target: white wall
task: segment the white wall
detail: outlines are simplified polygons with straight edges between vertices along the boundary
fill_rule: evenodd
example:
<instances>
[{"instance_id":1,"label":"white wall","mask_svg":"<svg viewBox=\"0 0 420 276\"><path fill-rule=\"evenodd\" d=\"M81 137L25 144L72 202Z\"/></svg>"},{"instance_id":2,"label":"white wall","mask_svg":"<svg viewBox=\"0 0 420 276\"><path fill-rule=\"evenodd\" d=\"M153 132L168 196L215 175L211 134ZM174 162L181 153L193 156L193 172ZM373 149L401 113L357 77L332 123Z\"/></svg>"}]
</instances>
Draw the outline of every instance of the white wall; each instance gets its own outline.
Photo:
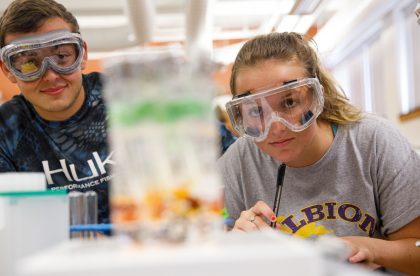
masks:
<instances>
[{"instance_id":1,"label":"white wall","mask_svg":"<svg viewBox=\"0 0 420 276\"><path fill-rule=\"evenodd\" d=\"M386 117L397 125L397 126L415 147L420 149L420 118L413 119L402 123L399 118L402 106L401 99L399 91L400 91L399 79L400 70L398 65L399 57L396 53L398 52L397 45L398 47L398 37L397 33L398 31L394 24L392 25L381 34L381 42L385 51L384 55L389 54L389 56L384 56L384 68L386 68L384 77L382 78L385 85L385 103ZM417 64L420 60L416 60ZM420 32L420 26L418 26L419 30ZM418 78L417 81L420 81Z\"/></svg>"},{"instance_id":2,"label":"white wall","mask_svg":"<svg viewBox=\"0 0 420 276\"><path fill-rule=\"evenodd\" d=\"M351 32L336 47L337 51L325 57L326 63L346 92L353 103L364 110L377 113L392 121L416 148L420 149L420 117L402 123L399 118L400 114L420 106L420 28L417 24L414 10L417 0L411 0L397 1L389 0L387 1L378 1L379 5L388 5L380 11L380 7L356 22Z\"/></svg>"}]
</instances>

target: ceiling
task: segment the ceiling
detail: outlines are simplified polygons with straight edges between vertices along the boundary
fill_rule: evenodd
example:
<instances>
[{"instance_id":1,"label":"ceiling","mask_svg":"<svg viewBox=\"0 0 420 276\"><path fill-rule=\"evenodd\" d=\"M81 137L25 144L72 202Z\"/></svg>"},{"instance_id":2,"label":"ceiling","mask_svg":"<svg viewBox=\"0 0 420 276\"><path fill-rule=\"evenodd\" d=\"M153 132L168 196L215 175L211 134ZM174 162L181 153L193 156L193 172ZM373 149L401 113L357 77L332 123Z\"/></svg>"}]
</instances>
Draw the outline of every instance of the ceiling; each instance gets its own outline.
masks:
<instances>
[{"instance_id":1,"label":"ceiling","mask_svg":"<svg viewBox=\"0 0 420 276\"><path fill-rule=\"evenodd\" d=\"M143 52L160 50L169 48L182 50L188 53L198 49L200 53L213 53L219 61L229 62L228 58L233 59L232 52L237 51L242 42L256 35L273 31L295 31L307 34L312 37L320 37L329 43L340 36L331 28L339 26L342 32L358 14L379 0L239 0L89 0L58 0L63 4L78 18L82 34L88 44L90 52L99 55L124 52ZM11 0L0 0L0 13L4 10ZM316 39L322 49L323 42Z\"/></svg>"}]
</instances>

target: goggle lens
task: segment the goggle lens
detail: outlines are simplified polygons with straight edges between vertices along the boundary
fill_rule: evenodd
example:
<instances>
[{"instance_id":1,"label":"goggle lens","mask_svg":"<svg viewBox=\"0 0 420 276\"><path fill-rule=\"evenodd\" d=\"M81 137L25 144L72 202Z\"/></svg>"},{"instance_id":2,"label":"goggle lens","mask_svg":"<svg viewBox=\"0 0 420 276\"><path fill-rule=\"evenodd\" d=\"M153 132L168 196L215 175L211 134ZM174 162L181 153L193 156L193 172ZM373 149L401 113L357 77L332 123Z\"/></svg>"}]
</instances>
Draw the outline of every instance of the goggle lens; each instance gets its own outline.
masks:
<instances>
[{"instance_id":1,"label":"goggle lens","mask_svg":"<svg viewBox=\"0 0 420 276\"><path fill-rule=\"evenodd\" d=\"M322 90L317 79L304 79L288 85L273 88L259 92L252 93L242 98L235 99L227 104L227 109L235 129L241 134L261 140L265 139L272 123L278 121L285 125L292 131L301 131L307 128L322 110L323 102Z\"/></svg>"},{"instance_id":2,"label":"goggle lens","mask_svg":"<svg viewBox=\"0 0 420 276\"><path fill-rule=\"evenodd\" d=\"M23 74L30 74L36 72L42 68L42 64L48 60L56 66L60 68L66 68L72 66L76 61L80 53L76 44L72 43L58 45L42 48L32 50L22 51L13 55L10 58L12 67Z\"/></svg>"},{"instance_id":3,"label":"goggle lens","mask_svg":"<svg viewBox=\"0 0 420 276\"><path fill-rule=\"evenodd\" d=\"M69 74L75 71L80 65L83 58L83 48L84 43L79 33L72 33L68 30L57 30L50 32L16 39L1 49L1 58L11 72L19 79L25 81L31 81L40 78L45 72L49 68L60 74Z\"/></svg>"}]
</instances>

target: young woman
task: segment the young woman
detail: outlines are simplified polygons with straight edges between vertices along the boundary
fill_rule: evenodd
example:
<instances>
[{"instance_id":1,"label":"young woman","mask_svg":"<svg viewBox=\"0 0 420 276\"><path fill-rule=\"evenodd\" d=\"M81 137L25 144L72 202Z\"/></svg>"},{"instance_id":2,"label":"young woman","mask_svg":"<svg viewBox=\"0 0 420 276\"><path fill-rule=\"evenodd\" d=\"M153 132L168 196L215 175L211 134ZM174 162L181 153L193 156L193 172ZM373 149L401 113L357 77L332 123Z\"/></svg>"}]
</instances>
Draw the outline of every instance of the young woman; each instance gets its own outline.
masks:
<instances>
[{"instance_id":1,"label":"young woman","mask_svg":"<svg viewBox=\"0 0 420 276\"><path fill-rule=\"evenodd\" d=\"M355 263L367 263L374 267L381 266L413 275L420 272L420 249L415 246L416 240L420 238L420 180L418 172L420 159L408 142L390 123L373 115L363 113L349 103L333 80L321 66L317 55L310 42L298 33L272 33L251 39L241 49L233 66L231 80L232 99L227 106L232 123L241 136L218 161L225 186L225 205L234 223L233 230L251 231L269 227L292 234L306 237L332 234L341 237L348 242L352 251L349 261Z\"/></svg>"}]
</instances>

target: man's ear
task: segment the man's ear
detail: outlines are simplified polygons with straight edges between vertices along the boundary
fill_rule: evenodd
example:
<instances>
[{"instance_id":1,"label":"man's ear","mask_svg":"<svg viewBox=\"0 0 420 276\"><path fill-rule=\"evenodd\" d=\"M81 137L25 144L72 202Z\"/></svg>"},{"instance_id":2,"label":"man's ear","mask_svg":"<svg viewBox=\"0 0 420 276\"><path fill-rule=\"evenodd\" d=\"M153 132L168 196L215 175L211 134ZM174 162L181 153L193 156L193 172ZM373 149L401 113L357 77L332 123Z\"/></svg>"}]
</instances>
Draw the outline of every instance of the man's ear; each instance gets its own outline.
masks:
<instances>
[{"instance_id":1,"label":"man's ear","mask_svg":"<svg viewBox=\"0 0 420 276\"><path fill-rule=\"evenodd\" d=\"M0 65L1 69L6 77L11 81L11 82L16 84L17 83L17 79L16 78L10 71L7 67L4 62L0 61Z\"/></svg>"},{"instance_id":2,"label":"man's ear","mask_svg":"<svg viewBox=\"0 0 420 276\"><path fill-rule=\"evenodd\" d=\"M83 71L86 67L88 56L87 44L88 43L84 42L83 47L84 51L83 54L83 58L81 64L81 68Z\"/></svg>"}]
</instances>

